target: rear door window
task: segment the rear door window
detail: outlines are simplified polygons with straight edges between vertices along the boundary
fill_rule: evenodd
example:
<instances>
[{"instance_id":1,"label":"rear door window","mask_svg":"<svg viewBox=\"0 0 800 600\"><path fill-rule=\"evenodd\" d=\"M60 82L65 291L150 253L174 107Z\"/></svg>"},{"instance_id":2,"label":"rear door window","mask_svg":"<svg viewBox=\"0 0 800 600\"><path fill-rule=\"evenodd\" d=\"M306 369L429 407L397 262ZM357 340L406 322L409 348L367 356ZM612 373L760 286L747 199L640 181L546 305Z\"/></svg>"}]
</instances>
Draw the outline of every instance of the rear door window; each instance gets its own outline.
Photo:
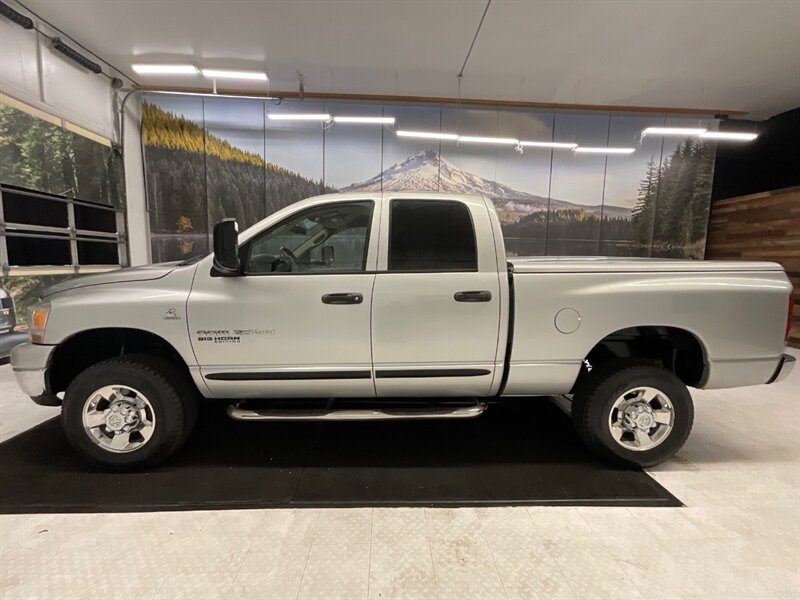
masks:
<instances>
[{"instance_id":1,"label":"rear door window","mask_svg":"<svg viewBox=\"0 0 800 600\"><path fill-rule=\"evenodd\" d=\"M477 255L474 229L468 207L462 203L454 201L392 200L391 207L388 266L389 271L477 271Z\"/></svg>"}]
</instances>

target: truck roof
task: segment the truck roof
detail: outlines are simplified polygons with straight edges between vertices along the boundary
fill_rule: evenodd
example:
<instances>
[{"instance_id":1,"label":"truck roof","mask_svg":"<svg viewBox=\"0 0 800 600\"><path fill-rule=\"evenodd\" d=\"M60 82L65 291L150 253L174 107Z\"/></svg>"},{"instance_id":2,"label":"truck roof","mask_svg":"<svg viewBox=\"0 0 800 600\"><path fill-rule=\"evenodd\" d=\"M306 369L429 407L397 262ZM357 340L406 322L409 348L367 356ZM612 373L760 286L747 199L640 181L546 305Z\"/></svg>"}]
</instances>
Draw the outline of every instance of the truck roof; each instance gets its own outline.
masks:
<instances>
[{"instance_id":1,"label":"truck roof","mask_svg":"<svg viewBox=\"0 0 800 600\"><path fill-rule=\"evenodd\" d=\"M301 201L301 202L322 200L337 201L346 201L356 199L393 198L397 198L418 199L422 200L433 199L452 200L456 199L472 201L483 198L483 196L476 194L463 194L442 192L422 191L385 191L381 192L378 191L374 192L348 192L334 193L315 196Z\"/></svg>"}]
</instances>

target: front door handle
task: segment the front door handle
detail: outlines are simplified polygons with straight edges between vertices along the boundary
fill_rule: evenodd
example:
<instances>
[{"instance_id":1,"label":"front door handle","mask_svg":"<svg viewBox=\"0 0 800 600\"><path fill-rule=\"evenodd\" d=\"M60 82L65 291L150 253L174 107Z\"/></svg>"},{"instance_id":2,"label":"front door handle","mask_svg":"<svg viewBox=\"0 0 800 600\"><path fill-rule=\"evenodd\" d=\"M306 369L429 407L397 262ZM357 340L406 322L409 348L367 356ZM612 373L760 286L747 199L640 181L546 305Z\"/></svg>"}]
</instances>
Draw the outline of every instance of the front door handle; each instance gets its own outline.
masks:
<instances>
[{"instance_id":1,"label":"front door handle","mask_svg":"<svg viewBox=\"0 0 800 600\"><path fill-rule=\"evenodd\" d=\"M326 294L322 296L322 302L326 304L340 305L345 304L359 304L363 302L363 295L359 293L332 293L330 294Z\"/></svg>"},{"instance_id":2,"label":"front door handle","mask_svg":"<svg viewBox=\"0 0 800 600\"><path fill-rule=\"evenodd\" d=\"M490 291L462 291L454 294L455 301L460 302L487 302L491 301L492 295Z\"/></svg>"}]
</instances>

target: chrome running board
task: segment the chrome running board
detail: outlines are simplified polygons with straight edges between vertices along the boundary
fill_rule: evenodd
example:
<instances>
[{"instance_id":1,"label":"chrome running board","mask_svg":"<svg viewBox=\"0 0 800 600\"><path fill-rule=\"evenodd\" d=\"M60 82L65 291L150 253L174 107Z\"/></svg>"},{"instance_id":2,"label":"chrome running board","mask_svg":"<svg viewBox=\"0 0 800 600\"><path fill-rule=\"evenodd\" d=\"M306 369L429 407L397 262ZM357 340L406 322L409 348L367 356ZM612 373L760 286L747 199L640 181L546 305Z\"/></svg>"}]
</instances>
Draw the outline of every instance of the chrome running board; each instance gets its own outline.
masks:
<instances>
[{"instance_id":1,"label":"chrome running board","mask_svg":"<svg viewBox=\"0 0 800 600\"><path fill-rule=\"evenodd\" d=\"M227 406L227 414L233 419L241 421L344 421L377 420L428 419L455 419L474 418L485 412L487 405L483 401L467 405L442 405L418 406L383 408L376 407L366 408L345 408L341 409L331 408L261 408L255 409L243 408L240 403Z\"/></svg>"}]
</instances>

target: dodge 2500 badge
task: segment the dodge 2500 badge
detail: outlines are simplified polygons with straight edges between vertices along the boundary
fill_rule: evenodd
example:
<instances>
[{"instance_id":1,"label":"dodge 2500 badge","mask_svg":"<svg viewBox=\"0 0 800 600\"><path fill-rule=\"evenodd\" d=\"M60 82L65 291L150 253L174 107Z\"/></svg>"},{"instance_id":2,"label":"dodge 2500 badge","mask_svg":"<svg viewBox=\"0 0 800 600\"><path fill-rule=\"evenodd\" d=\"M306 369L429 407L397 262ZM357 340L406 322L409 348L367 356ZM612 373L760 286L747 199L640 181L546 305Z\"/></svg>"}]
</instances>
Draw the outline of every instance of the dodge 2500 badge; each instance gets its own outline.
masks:
<instances>
[{"instance_id":1,"label":"dodge 2500 badge","mask_svg":"<svg viewBox=\"0 0 800 600\"><path fill-rule=\"evenodd\" d=\"M622 464L650 466L667 459L682 446L693 424L693 403L687 387L707 389L770 383L786 377L795 359L784 352L792 287L781 267L773 263L614 258L507 258L500 223L491 200L477 196L420 193L323 195L289 206L239 234L233 218L215 225L212 256L73 279L49 288L29 315L32 341L13 350L12 365L21 388L39 404L62 405L62 423L73 448L96 465L122 469L154 465L176 450L193 429L199 396L228 402L228 415L239 420L320 419L460 418L478 416L486 407L486 400L507 396L566 396L579 437L602 457ZM307 409L307 403L278 407L259 398L372 398L359 408ZM398 409L401 398L426 398L430 403L412 402Z\"/></svg>"}]
</instances>

